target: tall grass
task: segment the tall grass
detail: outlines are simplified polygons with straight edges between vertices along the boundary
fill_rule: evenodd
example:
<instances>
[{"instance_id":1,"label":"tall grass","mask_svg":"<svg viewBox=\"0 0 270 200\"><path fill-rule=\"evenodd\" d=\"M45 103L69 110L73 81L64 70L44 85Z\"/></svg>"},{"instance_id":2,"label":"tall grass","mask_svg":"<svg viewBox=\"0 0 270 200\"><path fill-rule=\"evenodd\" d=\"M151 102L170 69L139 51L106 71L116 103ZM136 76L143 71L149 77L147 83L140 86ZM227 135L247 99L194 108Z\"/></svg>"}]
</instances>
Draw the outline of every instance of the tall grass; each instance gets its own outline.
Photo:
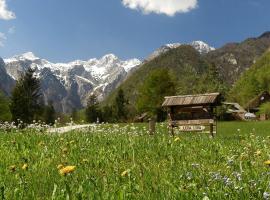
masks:
<instances>
[{"instance_id":1,"label":"tall grass","mask_svg":"<svg viewBox=\"0 0 270 200\"><path fill-rule=\"evenodd\" d=\"M98 125L81 132L77 131L61 135L57 134L53 135L44 134L33 130L23 131L14 130L10 132L1 132L0 137L0 198L12 199L204 199L266 199L270 191L269 185L270 179L270 167L263 162L270 160L270 137L270 122L256 123L249 123L232 122L228 123L219 123L217 137L212 139L206 134L191 133L183 134L172 137L168 135L166 124L158 124L156 136L147 136L147 124ZM59 174L60 165L67 166L76 166L76 170L65 176Z\"/></svg>"}]
</instances>

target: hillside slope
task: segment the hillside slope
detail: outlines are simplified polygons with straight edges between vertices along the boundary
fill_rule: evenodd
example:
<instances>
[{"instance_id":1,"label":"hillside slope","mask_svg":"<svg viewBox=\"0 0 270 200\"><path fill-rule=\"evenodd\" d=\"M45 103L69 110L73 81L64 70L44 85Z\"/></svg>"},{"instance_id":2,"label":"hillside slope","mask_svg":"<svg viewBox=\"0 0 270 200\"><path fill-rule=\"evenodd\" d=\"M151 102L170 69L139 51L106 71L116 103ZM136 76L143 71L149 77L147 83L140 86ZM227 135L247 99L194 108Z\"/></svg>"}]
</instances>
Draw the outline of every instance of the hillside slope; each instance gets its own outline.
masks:
<instances>
[{"instance_id":1,"label":"hillside slope","mask_svg":"<svg viewBox=\"0 0 270 200\"><path fill-rule=\"evenodd\" d=\"M256 96L260 93L264 91L270 91L270 52L269 50L248 70L247 70L235 84L229 94L229 99L233 101L235 101L241 104L241 105L245 105L250 100Z\"/></svg>"},{"instance_id":2,"label":"hillside slope","mask_svg":"<svg viewBox=\"0 0 270 200\"><path fill-rule=\"evenodd\" d=\"M153 70L157 69L161 69L165 68L168 69L176 81L177 87L177 94L183 94L202 93L209 92L224 91L224 86L221 82L217 71L214 65L212 65L197 51L192 47L188 45L182 45L177 48L172 49L156 58L150 61L145 63L123 82L120 87L123 89L126 96L130 103L130 105L135 111L135 106L138 95L139 89L145 79ZM114 92L107 98L104 104L110 104L114 98L117 91Z\"/></svg>"},{"instance_id":3,"label":"hillside slope","mask_svg":"<svg viewBox=\"0 0 270 200\"><path fill-rule=\"evenodd\" d=\"M215 63L223 80L229 85L233 84L241 75L244 72L252 65L255 63L258 58L260 58L270 46L270 32L266 32L260 36L256 38L251 38L247 39L240 43L230 43L214 51L209 52L206 57L209 61Z\"/></svg>"}]
</instances>

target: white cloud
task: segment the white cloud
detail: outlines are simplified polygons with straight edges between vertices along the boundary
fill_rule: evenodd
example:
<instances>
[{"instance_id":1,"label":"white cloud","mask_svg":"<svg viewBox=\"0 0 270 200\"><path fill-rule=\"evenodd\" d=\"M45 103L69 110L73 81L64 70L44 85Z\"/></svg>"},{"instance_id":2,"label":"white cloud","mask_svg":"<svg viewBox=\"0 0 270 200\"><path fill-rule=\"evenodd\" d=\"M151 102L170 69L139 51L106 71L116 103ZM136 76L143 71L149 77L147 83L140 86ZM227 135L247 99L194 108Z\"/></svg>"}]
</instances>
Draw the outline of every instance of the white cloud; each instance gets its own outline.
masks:
<instances>
[{"instance_id":1,"label":"white cloud","mask_svg":"<svg viewBox=\"0 0 270 200\"><path fill-rule=\"evenodd\" d=\"M122 0L122 4L126 7L131 8L129 9L139 10L146 14L153 13L161 14L165 14L169 16L173 16L177 13L184 13L188 12L193 9L195 9L198 5L198 0Z\"/></svg>"},{"instance_id":2,"label":"white cloud","mask_svg":"<svg viewBox=\"0 0 270 200\"><path fill-rule=\"evenodd\" d=\"M6 2L6 0L0 0L0 19L5 20L9 20L14 19L16 18L15 13L12 13L14 12L8 10Z\"/></svg>"},{"instance_id":3,"label":"white cloud","mask_svg":"<svg viewBox=\"0 0 270 200\"><path fill-rule=\"evenodd\" d=\"M0 32L0 47L4 47L4 41L7 39L4 33Z\"/></svg>"}]
</instances>

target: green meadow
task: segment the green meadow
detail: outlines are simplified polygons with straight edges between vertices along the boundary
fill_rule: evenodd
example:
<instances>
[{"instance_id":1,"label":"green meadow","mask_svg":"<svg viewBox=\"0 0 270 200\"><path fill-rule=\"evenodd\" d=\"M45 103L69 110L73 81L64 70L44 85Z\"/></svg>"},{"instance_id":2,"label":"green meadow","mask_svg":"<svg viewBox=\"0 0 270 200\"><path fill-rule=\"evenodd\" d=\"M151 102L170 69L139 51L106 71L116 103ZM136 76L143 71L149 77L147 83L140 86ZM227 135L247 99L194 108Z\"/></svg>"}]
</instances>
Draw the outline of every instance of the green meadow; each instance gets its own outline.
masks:
<instances>
[{"instance_id":1,"label":"green meadow","mask_svg":"<svg viewBox=\"0 0 270 200\"><path fill-rule=\"evenodd\" d=\"M192 133L178 134L174 137L170 136L165 123L157 125L157 134L149 137L147 124L119 124L97 125L82 131L75 131L64 134L49 134L32 129L24 130L18 130L0 131L0 199L22 199L154 199L270 199L270 167L266 161L270 160L270 122L219 122L218 127L218 135L214 138L210 138L208 134Z\"/></svg>"}]
</instances>

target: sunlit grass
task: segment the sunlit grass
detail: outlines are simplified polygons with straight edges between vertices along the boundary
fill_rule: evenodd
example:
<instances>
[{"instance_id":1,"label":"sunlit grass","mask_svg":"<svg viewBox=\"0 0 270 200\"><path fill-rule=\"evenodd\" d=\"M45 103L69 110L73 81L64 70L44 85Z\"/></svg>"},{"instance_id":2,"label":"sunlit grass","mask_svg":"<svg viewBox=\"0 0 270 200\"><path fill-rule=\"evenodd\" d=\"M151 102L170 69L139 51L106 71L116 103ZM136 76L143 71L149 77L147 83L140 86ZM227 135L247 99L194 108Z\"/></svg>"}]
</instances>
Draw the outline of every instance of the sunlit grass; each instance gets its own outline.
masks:
<instances>
[{"instance_id":1,"label":"sunlit grass","mask_svg":"<svg viewBox=\"0 0 270 200\"><path fill-rule=\"evenodd\" d=\"M174 137L169 136L166 124L158 124L156 136L147 135L147 124L98 125L82 132L75 131L67 134L57 135L47 134L33 130L23 131L13 130L9 132L0 134L0 196L10 199L65 199L69 198L82 199L202 199L207 197L211 199L265 199L269 193L270 169L266 161L270 160L270 152L269 148L270 142L270 122L249 123L235 122L219 123L217 137L212 139L206 134L190 133L178 135ZM67 173L61 173L61 169L69 166L75 168L69 168Z\"/></svg>"}]
</instances>

